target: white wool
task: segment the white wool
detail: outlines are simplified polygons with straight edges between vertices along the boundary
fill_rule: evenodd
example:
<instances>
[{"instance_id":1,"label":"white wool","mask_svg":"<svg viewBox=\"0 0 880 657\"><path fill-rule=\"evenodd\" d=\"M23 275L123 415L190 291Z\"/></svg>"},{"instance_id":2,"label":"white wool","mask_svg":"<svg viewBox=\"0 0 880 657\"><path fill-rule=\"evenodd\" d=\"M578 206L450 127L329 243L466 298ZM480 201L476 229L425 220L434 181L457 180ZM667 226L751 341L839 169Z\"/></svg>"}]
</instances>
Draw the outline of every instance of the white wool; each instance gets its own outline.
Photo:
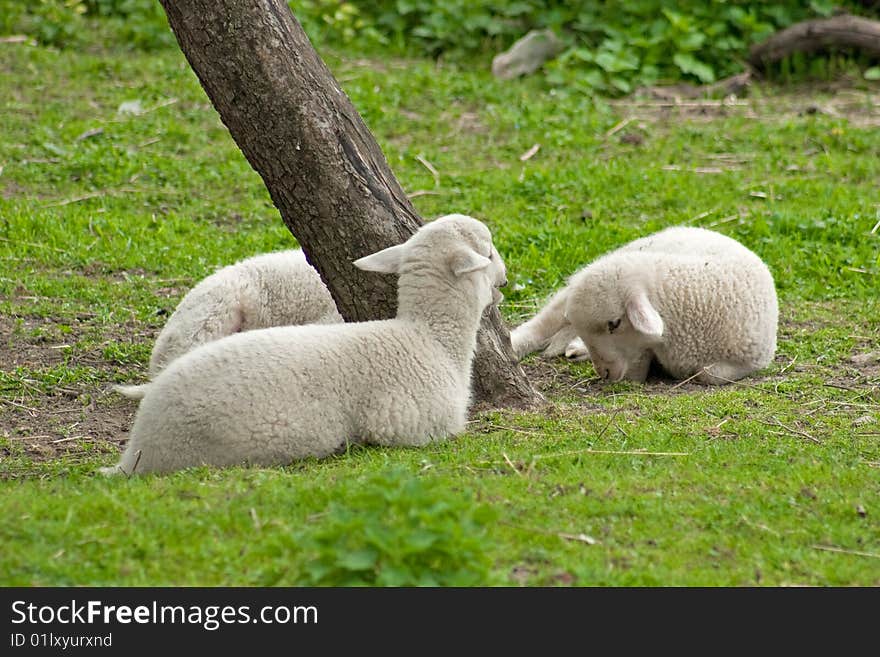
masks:
<instances>
[{"instance_id":1,"label":"white wool","mask_svg":"<svg viewBox=\"0 0 880 657\"><path fill-rule=\"evenodd\" d=\"M331 295L315 269L308 263L302 249L292 249L251 257L223 268L199 282L181 301L156 340L149 364L150 377L154 377L174 359L200 345L235 333L275 326L342 322Z\"/></svg>"},{"instance_id":2,"label":"white wool","mask_svg":"<svg viewBox=\"0 0 880 657\"><path fill-rule=\"evenodd\" d=\"M317 272L307 261L302 249L292 249L251 257L223 268L199 282L179 303L156 340L149 363L149 376L154 379L170 362L198 346L235 333L274 326L339 323L343 321L328 290ZM115 391L131 399L143 399L148 384L113 386Z\"/></svg>"},{"instance_id":3,"label":"white wool","mask_svg":"<svg viewBox=\"0 0 880 657\"><path fill-rule=\"evenodd\" d=\"M710 230L689 227L672 227L632 242L600 258L578 271L535 317L513 331L511 338L515 352L521 357L543 347L547 356L564 353L574 359L590 356L598 374L610 380L645 380L652 360L656 360L672 377L682 379L694 376L703 383L721 384L741 378L769 364L775 355L778 315L778 304L772 275L760 258L736 240Z\"/></svg>"},{"instance_id":4,"label":"white wool","mask_svg":"<svg viewBox=\"0 0 880 657\"><path fill-rule=\"evenodd\" d=\"M506 271L485 224L464 215L449 215L423 226L406 242L354 262L362 270L398 274L398 313L395 319L357 323L275 327L239 333L204 344L174 360L148 385L136 415L128 443L118 465L104 470L106 474L164 472L200 465L229 466L238 464L279 465L307 457L322 457L344 450L348 443L416 446L455 435L464 429L470 397L471 367L482 310L499 297L496 287L506 284Z\"/></svg>"}]
</instances>

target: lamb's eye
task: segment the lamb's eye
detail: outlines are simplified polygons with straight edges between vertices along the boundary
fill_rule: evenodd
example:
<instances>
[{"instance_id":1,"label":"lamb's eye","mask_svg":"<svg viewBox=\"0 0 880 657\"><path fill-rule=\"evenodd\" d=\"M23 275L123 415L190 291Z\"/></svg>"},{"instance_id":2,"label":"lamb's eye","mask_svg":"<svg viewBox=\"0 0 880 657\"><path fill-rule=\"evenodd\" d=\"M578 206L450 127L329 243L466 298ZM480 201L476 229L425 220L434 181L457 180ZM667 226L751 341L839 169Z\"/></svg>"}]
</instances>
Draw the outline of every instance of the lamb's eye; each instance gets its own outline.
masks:
<instances>
[{"instance_id":1,"label":"lamb's eye","mask_svg":"<svg viewBox=\"0 0 880 657\"><path fill-rule=\"evenodd\" d=\"M621 323L621 319L619 318L615 320L610 320L607 324L609 333L613 333L615 329L617 329Z\"/></svg>"}]
</instances>

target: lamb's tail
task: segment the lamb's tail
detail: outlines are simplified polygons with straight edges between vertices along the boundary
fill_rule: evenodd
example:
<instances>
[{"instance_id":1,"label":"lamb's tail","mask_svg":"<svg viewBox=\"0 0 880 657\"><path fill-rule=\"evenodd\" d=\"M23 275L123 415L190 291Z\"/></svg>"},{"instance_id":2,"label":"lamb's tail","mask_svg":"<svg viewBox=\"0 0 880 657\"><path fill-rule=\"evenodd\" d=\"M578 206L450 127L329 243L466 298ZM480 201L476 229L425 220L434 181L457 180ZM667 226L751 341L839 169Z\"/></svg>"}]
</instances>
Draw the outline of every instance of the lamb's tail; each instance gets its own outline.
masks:
<instances>
[{"instance_id":1,"label":"lamb's tail","mask_svg":"<svg viewBox=\"0 0 880 657\"><path fill-rule=\"evenodd\" d=\"M116 385L112 387L114 391L130 399L137 400L143 399L146 394L150 384L133 385Z\"/></svg>"}]
</instances>

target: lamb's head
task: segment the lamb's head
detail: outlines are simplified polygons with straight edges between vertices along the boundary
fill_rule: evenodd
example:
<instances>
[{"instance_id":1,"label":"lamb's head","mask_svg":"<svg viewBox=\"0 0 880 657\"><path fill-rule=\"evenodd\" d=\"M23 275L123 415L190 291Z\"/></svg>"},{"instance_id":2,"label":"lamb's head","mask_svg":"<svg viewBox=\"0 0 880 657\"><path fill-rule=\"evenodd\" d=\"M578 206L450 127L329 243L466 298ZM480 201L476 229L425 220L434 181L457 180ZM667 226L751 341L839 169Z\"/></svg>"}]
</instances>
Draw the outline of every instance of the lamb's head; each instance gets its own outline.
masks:
<instances>
[{"instance_id":1,"label":"lamb's head","mask_svg":"<svg viewBox=\"0 0 880 657\"><path fill-rule=\"evenodd\" d=\"M490 304L500 302L502 296L497 288L507 285L506 266L493 244L490 230L481 222L467 215L451 214L439 218L423 226L404 243L390 247L355 261L355 265L363 270L384 273L393 273L408 277L415 281L427 274L432 277L440 276L448 285L458 288L466 286L473 297L478 300L481 310Z\"/></svg>"},{"instance_id":2,"label":"lamb's head","mask_svg":"<svg viewBox=\"0 0 880 657\"><path fill-rule=\"evenodd\" d=\"M651 349L662 341L664 330L663 320L649 299L649 270L645 270L642 257L613 255L597 261L580 272L573 280L564 314L587 346L597 374L611 381L625 379L643 381L647 375L652 356Z\"/></svg>"}]
</instances>

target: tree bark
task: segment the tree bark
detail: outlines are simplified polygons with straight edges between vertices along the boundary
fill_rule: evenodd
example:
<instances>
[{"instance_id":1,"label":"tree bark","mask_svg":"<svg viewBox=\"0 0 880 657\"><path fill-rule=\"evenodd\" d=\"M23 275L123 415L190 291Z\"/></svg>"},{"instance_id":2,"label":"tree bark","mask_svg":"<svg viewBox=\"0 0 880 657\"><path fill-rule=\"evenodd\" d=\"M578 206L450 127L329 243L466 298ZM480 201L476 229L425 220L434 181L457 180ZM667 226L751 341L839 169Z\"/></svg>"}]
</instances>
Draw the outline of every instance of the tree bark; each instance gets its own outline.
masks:
<instances>
[{"instance_id":1,"label":"tree bark","mask_svg":"<svg viewBox=\"0 0 880 657\"><path fill-rule=\"evenodd\" d=\"M396 311L396 281L391 277L362 272L352 265L352 260L406 240L422 223L366 125L318 54L283 0L160 0L180 47L239 148L263 180L284 221L328 287L342 316L349 322L393 317ZM473 377L474 401L489 406L528 406L539 400L514 356L498 309L489 309L480 330Z\"/></svg>"},{"instance_id":2,"label":"tree bark","mask_svg":"<svg viewBox=\"0 0 880 657\"><path fill-rule=\"evenodd\" d=\"M880 22L847 14L841 14L830 18L810 20L795 24L773 35L750 49L748 60L755 69L762 70L769 64L776 62L795 52L810 52L834 48L855 48L874 56L880 56Z\"/></svg>"}]
</instances>

